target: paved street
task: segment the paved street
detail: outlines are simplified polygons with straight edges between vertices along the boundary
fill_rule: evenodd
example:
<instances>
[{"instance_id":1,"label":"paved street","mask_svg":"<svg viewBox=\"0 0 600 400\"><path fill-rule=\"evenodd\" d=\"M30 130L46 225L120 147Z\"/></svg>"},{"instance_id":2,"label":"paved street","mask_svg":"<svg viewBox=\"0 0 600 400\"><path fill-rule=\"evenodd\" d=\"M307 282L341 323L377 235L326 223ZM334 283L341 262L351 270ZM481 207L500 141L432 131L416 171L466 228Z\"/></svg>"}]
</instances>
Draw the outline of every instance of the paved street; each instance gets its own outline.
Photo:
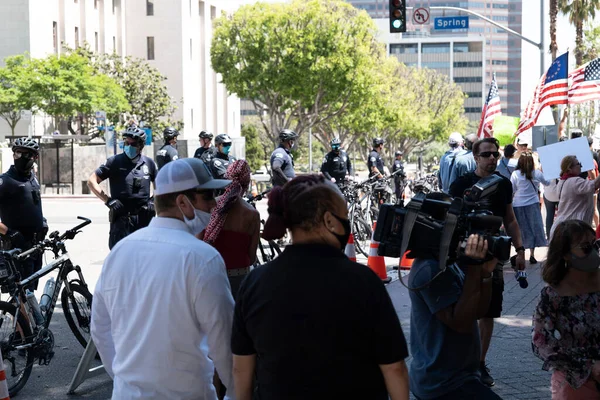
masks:
<instances>
[{"instance_id":1,"label":"paved street","mask_svg":"<svg viewBox=\"0 0 600 400\"><path fill-rule=\"evenodd\" d=\"M538 267L529 270L529 286L526 290L519 287L510 268L505 269L506 286L503 317L497 323L488 360L492 375L496 378L496 392L505 399L550 399L549 384L550 374L541 370L541 361L532 355L530 341L531 317L543 284L540 279ZM107 375L102 375L84 382L73 397L66 394L71 379L83 350L70 331L59 306L53 318L51 328L55 336L55 356L49 366L35 366L29 381L19 395L18 399L109 399L113 385ZM107 253L108 224L106 207L94 199L64 199L44 198L44 208L51 230L63 231L77 224L76 215L90 217L93 222L73 241L66 244L73 261L82 266L86 280L92 292L101 269L102 263ZM390 268L397 263L397 259L386 259L390 274L396 279L387 286L408 339L410 330L410 303L407 291L397 279L397 273ZM258 207L263 215L267 211L264 200ZM546 255L539 250L538 259ZM44 281L38 286L43 289Z\"/></svg>"}]
</instances>

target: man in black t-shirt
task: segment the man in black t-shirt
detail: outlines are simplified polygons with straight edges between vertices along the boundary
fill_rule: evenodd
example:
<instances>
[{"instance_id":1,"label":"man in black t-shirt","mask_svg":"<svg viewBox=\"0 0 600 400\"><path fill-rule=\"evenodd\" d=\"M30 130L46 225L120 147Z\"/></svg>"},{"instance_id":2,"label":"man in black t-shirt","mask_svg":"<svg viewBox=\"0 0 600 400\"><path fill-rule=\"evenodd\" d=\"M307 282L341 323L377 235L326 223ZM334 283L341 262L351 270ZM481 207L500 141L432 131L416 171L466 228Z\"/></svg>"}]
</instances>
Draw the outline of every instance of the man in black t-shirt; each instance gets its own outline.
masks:
<instances>
[{"instance_id":1,"label":"man in black t-shirt","mask_svg":"<svg viewBox=\"0 0 600 400\"><path fill-rule=\"evenodd\" d=\"M477 166L475 171L459 177L451 186L449 192L452 197L463 197L465 190L470 188L481 179L492 174L501 175L496 172L497 161L500 156L498 139L493 138L487 138L477 141L473 146L473 153ZM521 233L512 206L513 191L511 182L502 176L502 182L497 192L487 199L489 203L485 207L495 215L503 218L504 229L511 238L517 252L516 261L516 268L522 271L525 267L524 250L522 244ZM493 273L492 292L492 297L489 310L485 317L478 320L482 346L480 368L483 383L492 386L494 382L485 365L485 359L491 340L494 324L494 318L500 317L502 310L503 293L504 288L503 265L499 264Z\"/></svg>"}]
</instances>

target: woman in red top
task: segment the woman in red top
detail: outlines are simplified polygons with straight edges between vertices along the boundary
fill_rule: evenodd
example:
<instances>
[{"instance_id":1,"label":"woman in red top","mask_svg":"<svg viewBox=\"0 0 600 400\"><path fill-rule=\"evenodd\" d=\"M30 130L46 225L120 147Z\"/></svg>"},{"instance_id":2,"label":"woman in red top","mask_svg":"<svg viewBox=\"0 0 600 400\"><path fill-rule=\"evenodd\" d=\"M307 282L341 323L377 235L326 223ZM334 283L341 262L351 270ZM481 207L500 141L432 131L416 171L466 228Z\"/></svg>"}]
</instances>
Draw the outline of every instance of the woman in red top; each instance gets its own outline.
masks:
<instances>
[{"instance_id":1,"label":"woman in red top","mask_svg":"<svg viewBox=\"0 0 600 400\"><path fill-rule=\"evenodd\" d=\"M217 201L217 205L212 211L210 221L203 235L202 239L219 251L225 262L233 296L235 300L240 283L250 270L250 266L255 262L260 230L260 215L252 206L242 199L242 195L247 192L250 182L250 168L245 160L237 160L230 165L225 176L232 181L223 194Z\"/></svg>"}]
</instances>

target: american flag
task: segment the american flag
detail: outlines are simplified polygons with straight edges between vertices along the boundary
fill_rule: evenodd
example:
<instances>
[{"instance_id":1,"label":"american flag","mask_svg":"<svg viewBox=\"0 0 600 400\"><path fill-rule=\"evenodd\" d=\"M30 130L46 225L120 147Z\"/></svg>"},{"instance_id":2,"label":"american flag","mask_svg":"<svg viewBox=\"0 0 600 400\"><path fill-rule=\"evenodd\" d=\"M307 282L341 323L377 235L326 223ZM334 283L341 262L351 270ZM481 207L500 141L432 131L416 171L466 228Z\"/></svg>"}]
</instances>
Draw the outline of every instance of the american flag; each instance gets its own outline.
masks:
<instances>
[{"instance_id":1,"label":"american flag","mask_svg":"<svg viewBox=\"0 0 600 400\"><path fill-rule=\"evenodd\" d=\"M482 112L480 123L477 135L480 139L487 137L493 137L493 123L496 116L501 114L501 106L495 72L490 86L490 90L484 106Z\"/></svg>"},{"instance_id":2,"label":"american flag","mask_svg":"<svg viewBox=\"0 0 600 400\"><path fill-rule=\"evenodd\" d=\"M516 136L534 126L541 112L545 107L560 104L568 104L568 52L555 59L549 69L541 78L536 88L533 96L524 112L516 134Z\"/></svg>"},{"instance_id":3,"label":"american flag","mask_svg":"<svg viewBox=\"0 0 600 400\"><path fill-rule=\"evenodd\" d=\"M587 101L598 100L600 99L600 58L598 58L570 73L569 77L572 81L571 87L568 93L569 104L579 104Z\"/></svg>"}]
</instances>

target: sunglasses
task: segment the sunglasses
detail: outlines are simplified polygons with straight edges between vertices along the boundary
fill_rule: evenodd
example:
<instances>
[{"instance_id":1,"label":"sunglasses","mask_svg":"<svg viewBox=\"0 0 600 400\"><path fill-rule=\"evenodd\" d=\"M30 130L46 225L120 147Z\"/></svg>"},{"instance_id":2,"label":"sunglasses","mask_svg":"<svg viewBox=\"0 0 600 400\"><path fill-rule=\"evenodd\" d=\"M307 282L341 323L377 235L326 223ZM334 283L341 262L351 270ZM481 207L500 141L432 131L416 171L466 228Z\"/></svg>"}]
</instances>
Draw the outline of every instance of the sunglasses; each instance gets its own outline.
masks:
<instances>
[{"instance_id":1,"label":"sunglasses","mask_svg":"<svg viewBox=\"0 0 600 400\"><path fill-rule=\"evenodd\" d=\"M499 158L500 154L500 152L498 151L487 151L479 153L479 157L486 158L490 158L488 157L493 156L493 158Z\"/></svg>"},{"instance_id":2,"label":"sunglasses","mask_svg":"<svg viewBox=\"0 0 600 400\"><path fill-rule=\"evenodd\" d=\"M197 194L201 196L204 201L210 201L215 199L216 195L216 194L215 190L211 189L209 190L200 190L196 191Z\"/></svg>"},{"instance_id":3,"label":"sunglasses","mask_svg":"<svg viewBox=\"0 0 600 400\"><path fill-rule=\"evenodd\" d=\"M600 240L596 240L590 243L585 243L578 246L576 247L580 249L584 252L585 256L586 255L590 254L592 250L600 251Z\"/></svg>"}]
</instances>

